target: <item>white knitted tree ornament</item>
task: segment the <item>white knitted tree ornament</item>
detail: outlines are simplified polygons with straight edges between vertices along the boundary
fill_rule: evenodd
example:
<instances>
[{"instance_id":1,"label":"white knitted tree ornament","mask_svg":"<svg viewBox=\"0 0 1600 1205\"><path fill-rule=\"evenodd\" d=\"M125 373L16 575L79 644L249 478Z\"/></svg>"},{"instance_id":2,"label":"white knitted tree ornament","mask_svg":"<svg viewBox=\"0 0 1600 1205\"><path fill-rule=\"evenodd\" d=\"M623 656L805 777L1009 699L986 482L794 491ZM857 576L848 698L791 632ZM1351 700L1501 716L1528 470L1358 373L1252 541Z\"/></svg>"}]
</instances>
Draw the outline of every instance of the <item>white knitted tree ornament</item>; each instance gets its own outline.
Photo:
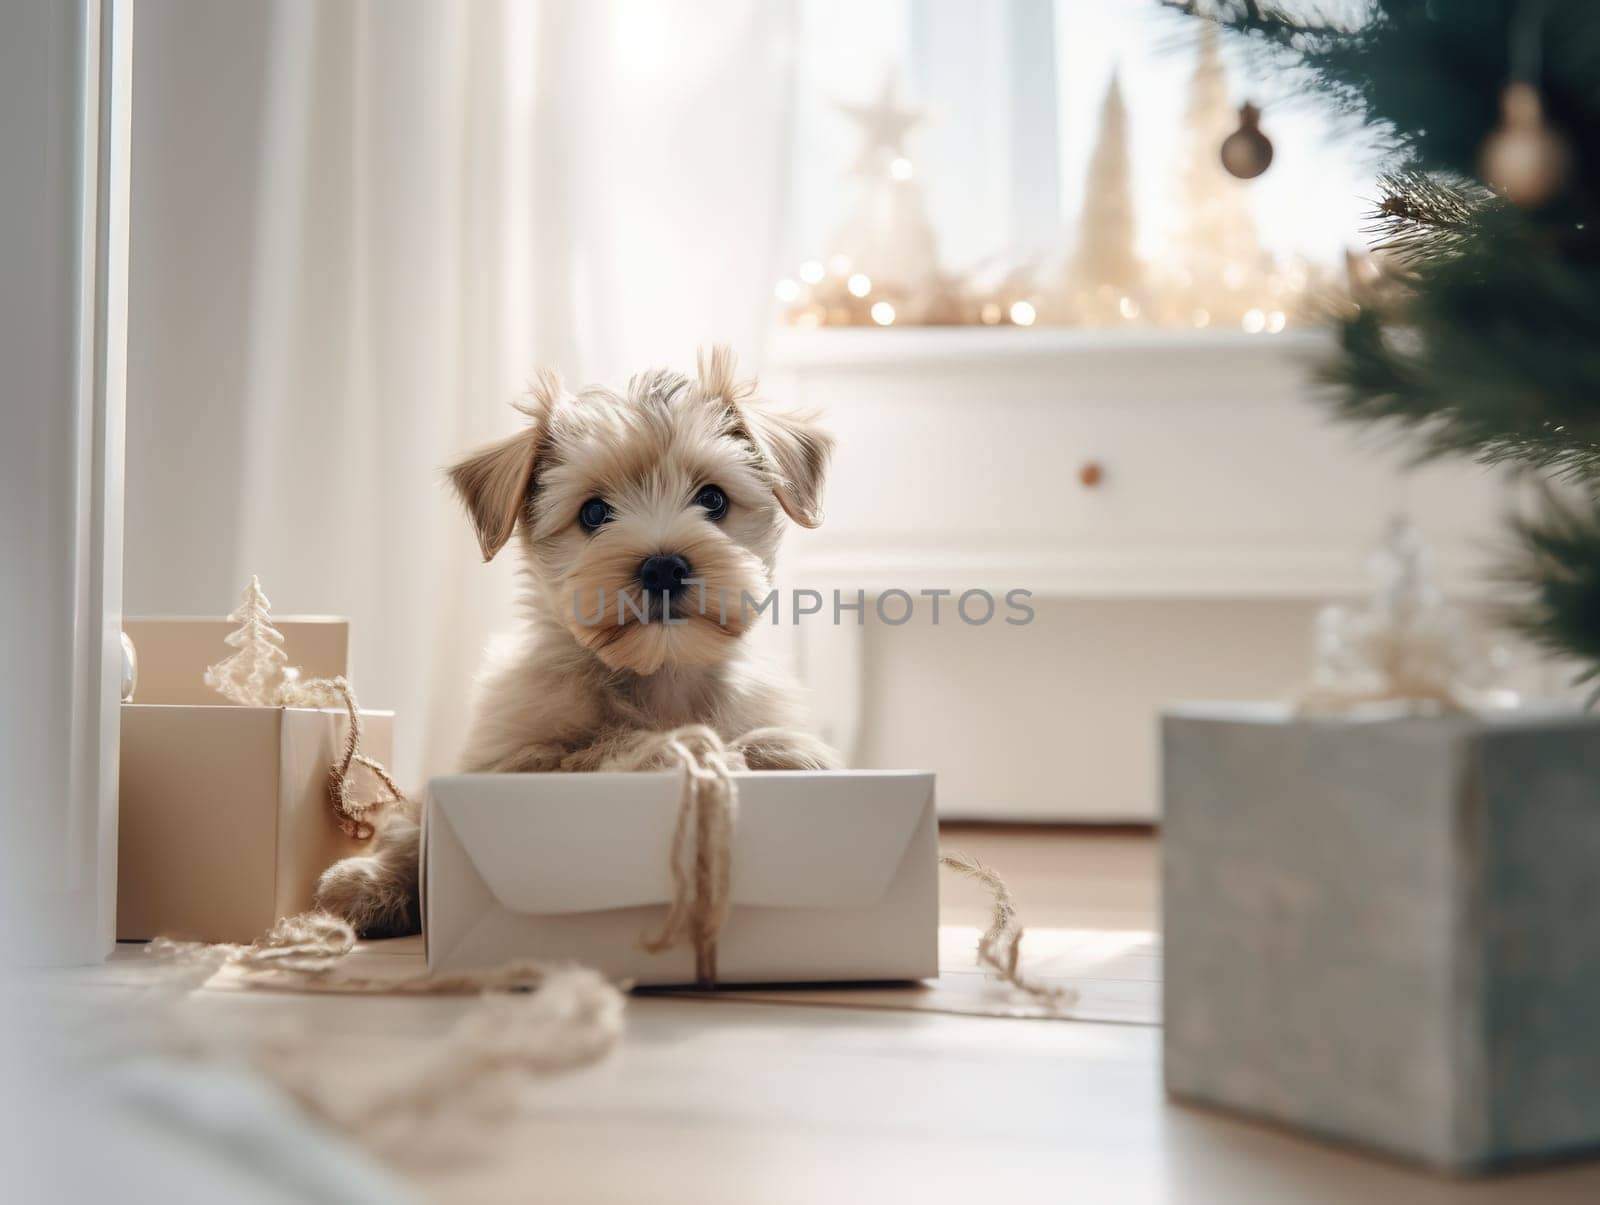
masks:
<instances>
[{"instance_id":1,"label":"white knitted tree ornament","mask_svg":"<svg viewBox=\"0 0 1600 1205\"><path fill-rule=\"evenodd\" d=\"M225 638L225 642L237 651L205 671L205 683L236 704L247 706L274 706L287 655L284 650L284 636L271 625L270 602L262 590L257 576L252 576L242 595L240 606L227 618L241 626Z\"/></svg>"}]
</instances>

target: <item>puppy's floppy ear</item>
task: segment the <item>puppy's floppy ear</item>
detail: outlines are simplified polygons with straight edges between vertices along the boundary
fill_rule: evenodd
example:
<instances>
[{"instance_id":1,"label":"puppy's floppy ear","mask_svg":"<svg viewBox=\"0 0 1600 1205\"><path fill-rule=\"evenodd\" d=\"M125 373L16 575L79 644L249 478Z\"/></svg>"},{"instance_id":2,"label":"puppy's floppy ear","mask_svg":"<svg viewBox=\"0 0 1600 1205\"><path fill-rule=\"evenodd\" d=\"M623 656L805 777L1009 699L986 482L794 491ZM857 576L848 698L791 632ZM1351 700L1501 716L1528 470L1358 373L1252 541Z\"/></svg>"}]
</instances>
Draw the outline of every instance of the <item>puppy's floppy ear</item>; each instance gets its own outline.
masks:
<instances>
[{"instance_id":1,"label":"puppy's floppy ear","mask_svg":"<svg viewBox=\"0 0 1600 1205\"><path fill-rule=\"evenodd\" d=\"M699 387L705 395L722 399L733 415L736 430L746 437L774 475L774 495L792 521L813 529L822 523L821 499L823 482L835 440L808 414L773 410L757 399L755 381L735 382L735 358L728 347L719 346L698 354Z\"/></svg>"},{"instance_id":2,"label":"puppy's floppy ear","mask_svg":"<svg viewBox=\"0 0 1600 1205\"><path fill-rule=\"evenodd\" d=\"M808 529L818 527L822 521L822 486L834 444L833 437L818 425L813 414L772 411L753 400L737 406L744 428L757 450L776 473L774 492L779 503L792 520Z\"/></svg>"},{"instance_id":3,"label":"puppy's floppy ear","mask_svg":"<svg viewBox=\"0 0 1600 1205\"><path fill-rule=\"evenodd\" d=\"M549 411L562 389L558 374L541 369L526 399L513 405L532 420L524 430L473 451L449 468L448 474L473 523L485 563L492 560L510 538L525 503L539 452L545 437Z\"/></svg>"}]
</instances>

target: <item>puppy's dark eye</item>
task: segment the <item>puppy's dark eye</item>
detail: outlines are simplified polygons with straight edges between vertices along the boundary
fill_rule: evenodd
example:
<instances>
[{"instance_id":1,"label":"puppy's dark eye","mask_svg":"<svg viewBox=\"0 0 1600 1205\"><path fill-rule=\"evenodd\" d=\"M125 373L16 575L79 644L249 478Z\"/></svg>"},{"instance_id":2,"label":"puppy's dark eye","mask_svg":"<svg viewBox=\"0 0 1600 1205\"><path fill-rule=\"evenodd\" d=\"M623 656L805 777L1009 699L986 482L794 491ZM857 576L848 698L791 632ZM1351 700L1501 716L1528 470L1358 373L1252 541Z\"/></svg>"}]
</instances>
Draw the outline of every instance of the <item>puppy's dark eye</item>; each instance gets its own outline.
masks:
<instances>
[{"instance_id":1,"label":"puppy's dark eye","mask_svg":"<svg viewBox=\"0 0 1600 1205\"><path fill-rule=\"evenodd\" d=\"M580 508L578 518L580 525L588 531L593 531L610 521L613 516L609 504L599 497L588 499Z\"/></svg>"},{"instance_id":2,"label":"puppy's dark eye","mask_svg":"<svg viewBox=\"0 0 1600 1205\"><path fill-rule=\"evenodd\" d=\"M707 485L700 490L695 499L696 504L704 508L707 512L708 518L718 521L726 515L728 507L728 500L721 488L714 485Z\"/></svg>"}]
</instances>

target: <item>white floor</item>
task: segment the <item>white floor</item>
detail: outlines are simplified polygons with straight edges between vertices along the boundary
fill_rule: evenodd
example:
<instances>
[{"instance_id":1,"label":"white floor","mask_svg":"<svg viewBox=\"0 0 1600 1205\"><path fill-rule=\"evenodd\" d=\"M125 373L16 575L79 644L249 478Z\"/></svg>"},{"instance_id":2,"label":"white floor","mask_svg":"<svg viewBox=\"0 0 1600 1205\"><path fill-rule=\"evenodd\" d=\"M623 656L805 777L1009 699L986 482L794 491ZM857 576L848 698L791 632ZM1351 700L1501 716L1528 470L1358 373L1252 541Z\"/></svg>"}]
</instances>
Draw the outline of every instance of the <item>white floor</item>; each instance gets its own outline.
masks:
<instances>
[{"instance_id":1,"label":"white floor","mask_svg":"<svg viewBox=\"0 0 1600 1205\"><path fill-rule=\"evenodd\" d=\"M630 1001L624 1045L602 1064L529 1086L514 1120L485 1129L475 1149L421 1153L415 1165L400 1169L429 1200L477 1202L737 1203L895 1201L1267 1203L1592 1202L1600 1199L1600 1165L1473 1183L1456 1183L1165 1101L1160 1082L1158 1028L649 998ZM331 1074L347 1067L353 1080L441 1031L462 1006L459 1001L354 1000L227 993L229 1007L292 1008L319 1031Z\"/></svg>"},{"instance_id":2,"label":"white floor","mask_svg":"<svg viewBox=\"0 0 1600 1205\"><path fill-rule=\"evenodd\" d=\"M614 1062L540 1091L533 1117L517 1127L521 1161L557 1201L664 1202L982 1201L1179 1202L1592 1202L1600 1199L1600 1166L1465 1187L1165 1102L1160 1084L1159 1031L1153 1028L650 1000L634 1003L626 1046ZM527 1182L489 1165L430 1180L429 1188L463 1199L526 1199Z\"/></svg>"},{"instance_id":3,"label":"white floor","mask_svg":"<svg viewBox=\"0 0 1600 1205\"><path fill-rule=\"evenodd\" d=\"M1572 1203L1600 1201L1600 1162L1474 1182L1454 1182L1273 1130L1167 1102L1160 1081L1160 1029L1142 1025L1029 1020L680 998L631 998L622 1047L600 1064L525 1086L510 1121L480 1126L470 1147L409 1153L393 1165L428 1201L713 1203L903 1201L1205 1203L1369 1202L1373 1205L1443 1202ZM1155 847L1149 836L986 835L980 832L945 835L950 848L969 848L1010 871L1026 919L1047 925L1139 930L1153 921ZM284 1024L314 1036L318 1064L340 1084L370 1082L446 1029L466 1005L459 999L407 999L207 990L183 1000L184 1024L227 1023L265 1031ZM114 999L132 968L124 960L57 984L67 1005ZM946 901L945 921L971 925L981 916L981 902L957 888Z\"/></svg>"}]
</instances>

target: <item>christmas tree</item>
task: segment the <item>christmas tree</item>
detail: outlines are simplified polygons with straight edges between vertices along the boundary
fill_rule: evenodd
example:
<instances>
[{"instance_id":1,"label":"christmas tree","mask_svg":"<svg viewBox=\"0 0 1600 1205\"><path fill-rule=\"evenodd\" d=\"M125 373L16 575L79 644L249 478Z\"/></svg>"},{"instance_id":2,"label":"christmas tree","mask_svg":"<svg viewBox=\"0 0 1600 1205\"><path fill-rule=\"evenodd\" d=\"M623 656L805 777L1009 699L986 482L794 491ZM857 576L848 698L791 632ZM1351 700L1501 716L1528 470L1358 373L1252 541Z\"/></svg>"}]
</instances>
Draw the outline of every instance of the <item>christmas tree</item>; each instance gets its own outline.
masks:
<instances>
[{"instance_id":1,"label":"christmas tree","mask_svg":"<svg viewBox=\"0 0 1600 1205\"><path fill-rule=\"evenodd\" d=\"M1118 77L1114 71L1103 102L1099 136L1088 167L1077 247L1069 273L1069 311L1073 320L1090 323L1113 323L1135 318L1139 311L1143 271L1135 249L1135 229L1127 135L1127 118Z\"/></svg>"},{"instance_id":2,"label":"christmas tree","mask_svg":"<svg viewBox=\"0 0 1600 1205\"><path fill-rule=\"evenodd\" d=\"M1341 354L1327 374L1339 388L1338 411L1350 419L1394 425L1410 433L1427 456L1454 454L1556 472L1578 487L1579 501L1547 499L1540 513L1514 524L1520 551L1510 569L1529 594L1513 618L1543 646L1586 662L1586 678L1600 677L1600 7L1591 0L1375 0L1348 24L1301 17L1261 0L1174 4L1244 32L1259 50L1383 133L1395 148L1397 162L1382 182L1376 223L1403 287L1394 301L1365 305L1342 321Z\"/></svg>"},{"instance_id":3,"label":"christmas tree","mask_svg":"<svg viewBox=\"0 0 1600 1205\"><path fill-rule=\"evenodd\" d=\"M1279 311L1274 327L1282 325L1272 264L1259 242L1246 183L1230 175L1221 164L1218 148L1239 123L1238 112L1230 98L1226 71L1220 55L1214 25L1202 25L1196 65L1190 82L1184 120L1184 145L1177 178L1173 212L1178 215L1163 262L1167 275L1161 290L1161 319L1170 324L1206 327L1218 324L1238 328L1248 315L1264 327L1269 313Z\"/></svg>"},{"instance_id":4,"label":"christmas tree","mask_svg":"<svg viewBox=\"0 0 1600 1205\"><path fill-rule=\"evenodd\" d=\"M871 292L850 291L863 301L885 297L902 302L922 295L937 268L936 242L914 165L906 153L904 138L922 119L920 114L899 104L895 79L890 75L873 105L842 104L838 107L858 125L863 143L850 174L858 184L854 206L831 240L834 256L850 281L863 276Z\"/></svg>"},{"instance_id":5,"label":"christmas tree","mask_svg":"<svg viewBox=\"0 0 1600 1205\"><path fill-rule=\"evenodd\" d=\"M287 656L283 647L285 638L270 623L270 604L256 576L252 576L242 595L241 604L227 619L241 626L223 639L237 652L205 670L205 683L233 702L244 706L273 706Z\"/></svg>"}]
</instances>

